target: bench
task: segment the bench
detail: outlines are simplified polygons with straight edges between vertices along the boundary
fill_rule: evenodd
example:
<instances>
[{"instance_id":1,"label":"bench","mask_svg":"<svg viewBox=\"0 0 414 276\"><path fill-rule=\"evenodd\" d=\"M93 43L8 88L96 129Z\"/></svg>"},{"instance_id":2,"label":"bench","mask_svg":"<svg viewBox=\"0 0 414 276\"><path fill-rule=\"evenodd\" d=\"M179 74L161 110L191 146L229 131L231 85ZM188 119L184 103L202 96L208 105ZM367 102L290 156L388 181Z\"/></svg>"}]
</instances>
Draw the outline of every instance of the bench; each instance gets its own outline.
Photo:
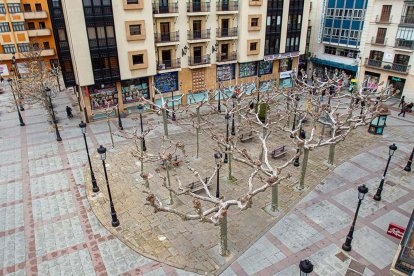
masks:
<instances>
[{"instance_id":1,"label":"bench","mask_svg":"<svg viewBox=\"0 0 414 276\"><path fill-rule=\"evenodd\" d=\"M201 181L198 180L198 181L193 182L187 185L186 184L186 188L190 189L192 193L196 192L200 190L204 190L204 187ZM212 184L212 182L211 182L207 184L207 187L210 187ZM204 182L207 183L208 181L208 177L206 177Z\"/></svg>"},{"instance_id":2,"label":"bench","mask_svg":"<svg viewBox=\"0 0 414 276\"><path fill-rule=\"evenodd\" d=\"M282 156L287 152L285 148L285 145L281 146L277 148L276 148L271 152L272 158L276 158L275 159Z\"/></svg>"},{"instance_id":3,"label":"bench","mask_svg":"<svg viewBox=\"0 0 414 276\"><path fill-rule=\"evenodd\" d=\"M241 142L245 142L250 140L254 138L253 131L249 131L249 132L242 133L240 136L240 140Z\"/></svg>"}]
</instances>

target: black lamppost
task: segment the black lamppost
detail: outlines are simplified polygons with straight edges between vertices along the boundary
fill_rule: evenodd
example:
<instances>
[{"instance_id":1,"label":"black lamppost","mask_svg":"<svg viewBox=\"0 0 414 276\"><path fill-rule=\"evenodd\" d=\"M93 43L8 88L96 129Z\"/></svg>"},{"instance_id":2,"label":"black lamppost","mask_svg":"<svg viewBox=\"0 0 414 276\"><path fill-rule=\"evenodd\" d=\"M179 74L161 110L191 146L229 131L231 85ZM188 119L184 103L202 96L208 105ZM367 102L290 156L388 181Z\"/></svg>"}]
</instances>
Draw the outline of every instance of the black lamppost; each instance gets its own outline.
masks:
<instances>
[{"instance_id":1,"label":"black lamppost","mask_svg":"<svg viewBox=\"0 0 414 276\"><path fill-rule=\"evenodd\" d=\"M12 92L16 107L16 111L17 110L20 123L20 126L25 126L25 124L21 115L17 101L14 91L14 88L12 84L12 79L10 78L9 77L8 82L9 84Z\"/></svg>"},{"instance_id":2,"label":"black lamppost","mask_svg":"<svg viewBox=\"0 0 414 276\"><path fill-rule=\"evenodd\" d=\"M407 164L404 169L405 171L410 172L411 170L411 166L413 161L414 151L414 146L413 149L409 159L407 163Z\"/></svg>"},{"instance_id":3,"label":"black lamppost","mask_svg":"<svg viewBox=\"0 0 414 276\"><path fill-rule=\"evenodd\" d=\"M259 71L258 75L258 79L257 77L258 81L257 88L257 94L258 92L257 97L257 105L259 105L260 97L260 81L261 75ZM259 111L259 106L258 109Z\"/></svg>"},{"instance_id":4,"label":"black lamppost","mask_svg":"<svg viewBox=\"0 0 414 276\"><path fill-rule=\"evenodd\" d=\"M17 89L20 89L18 83L19 85L19 80L21 77L17 66L16 63L15 53L13 51L11 65L13 71L12 72L13 77L15 76L17 77L16 81ZM21 103L19 104L20 110L20 111L24 111L25 110L22 104ZM20 94L18 94L19 99L22 98Z\"/></svg>"},{"instance_id":5,"label":"black lamppost","mask_svg":"<svg viewBox=\"0 0 414 276\"><path fill-rule=\"evenodd\" d=\"M106 148L101 145L100 146L97 150L100 155L100 158L102 161L103 166L104 170L105 178L107 186L108 193L110 202L111 215L112 219L112 226L115 227L119 226L120 224L119 220L118 220L116 211L115 210L113 202L108 179L107 174L106 166L105 162L106 156Z\"/></svg>"},{"instance_id":6,"label":"black lamppost","mask_svg":"<svg viewBox=\"0 0 414 276\"><path fill-rule=\"evenodd\" d=\"M142 114L144 110L144 106L141 104L140 103L137 107L139 115L140 115L140 123L142 139L142 145L143 151L146 151L147 149L145 143L145 139L143 135L143 125Z\"/></svg>"},{"instance_id":7,"label":"black lamppost","mask_svg":"<svg viewBox=\"0 0 414 276\"><path fill-rule=\"evenodd\" d=\"M62 139L60 135L57 123L57 119L56 121L54 110L52 101L51 96L52 93L50 88L46 87L45 90L47 97L48 95L49 103L51 108L52 114L52 118L55 128L56 136L56 140L58 141L62 141Z\"/></svg>"},{"instance_id":8,"label":"black lamppost","mask_svg":"<svg viewBox=\"0 0 414 276\"><path fill-rule=\"evenodd\" d=\"M216 152L214 155L215 160L217 168L217 179L216 194L216 198L218 198L220 197L219 184L219 176L220 166L222 155L220 152Z\"/></svg>"},{"instance_id":9,"label":"black lamppost","mask_svg":"<svg viewBox=\"0 0 414 276\"><path fill-rule=\"evenodd\" d=\"M296 127L296 115L299 102L300 99L298 95L296 95L295 98L296 101L295 106L295 110L293 122L292 129L292 131L294 131ZM290 137L292 138L294 137L292 133Z\"/></svg>"},{"instance_id":10,"label":"black lamppost","mask_svg":"<svg viewBox=\"0 0 414 276\"><path fill-rule=\"evenodd\" d=\"M301 260L299 264L300 274L300 276L306 276L313 271L313 265L310 260L306 259L305 260Z\"/></svg>"},{"instance_id":11,"label":"black lamppost","mask_svg":"<svg viewBox=\"0 0 414 276\"><path fill-rule=\"evenodd\" d=\"M89 164L91 176L92 182L92 187L93 192L99 192L99 188L97 185L96 181L92 167L87 141L86 136L86 128L87 124L82 121L81 122L79 125L79 126L81 129L83 136L86 150Z\"/></svg>"},{"instance_id":12,"label":"black lamppost","mask_svg":"<svg viewBox=\"0 0 414 276\"><path fill-rule=\"evenodd\" d=\"M379 201L381 200L381 195L383 188L383 187L385 180L385 176L386 176L390 161L392 157L397 149L397 145L393 144L389 146L389 156L385 170L383 175L379 186L375 195L374 196L374 200Z\"/></svg>"},{"instance_id":13,"label":"black lamppost","mask_svg":"<svg viewBox=\"0 0 414 276\"><path fill-rule=\"evenodd\" d=\"M174 89L172 89L172 121L176 121L175 113L175 109L174 96Z\"/></svg>"},{"instance_id":14,"label":"black lamppost","mask_svg":"<svg viewBox=\"0 0 414 276\"><path fill-rule=\"evenodd\" d=\"M227 146L229 139L229 123L230 115L228 113L225 115L226 125L226 143L225 152L224 163L228 163L228 157L227 150L228 150Z\"/></svg>"},{"instance_id":15,"label":"black lamppost","mask_svg":"<svg viewBox=\"0 0 414 276\"><path fill-rule=\"evenodd\" d=\"M342 249L349 252L350 250L351 252L352 247L351 243L352 243L353 236L355 225L358 215L358 214L362 201L367 193L368 193L368 188L364 185L362 185L358 187L358 203L354 218L349 232L346 238L346 240L344 244L342 245Z\"/></svg>"},{"instance_id":16,"label":"black lamppost","mask_svg":"<svg viewBox=\"0 0 414 276\"><path fill-rule=\"evenodd\" d=\"M235 93L233 93L232 97L233 105L232 122L231 130L231 134L233 137L236 133L235 132L235 121L234 117L235 109L237 98L237 94Z\"/></svg>"},{"instance_id":17,"label":"black lamppost","mask_svg":"<svg viewBox=\"0 0 414 276\"><path fill-rule=\"evenodd\" d=\"M221 84L219 84L218 97L218 108L217 106L218 112L221 112Z\"/></svg>"},{"instance_id":18,"label":"black lamppost","mask_svg":"<svg viewBox=\"0 0 414 276\"><path fill-rule=\"evenodd\" d=\"M123 130L123 127L120 114L119 104L117 104L118 121L118 125L120 130Z\"/></svg>"}]
</instances>

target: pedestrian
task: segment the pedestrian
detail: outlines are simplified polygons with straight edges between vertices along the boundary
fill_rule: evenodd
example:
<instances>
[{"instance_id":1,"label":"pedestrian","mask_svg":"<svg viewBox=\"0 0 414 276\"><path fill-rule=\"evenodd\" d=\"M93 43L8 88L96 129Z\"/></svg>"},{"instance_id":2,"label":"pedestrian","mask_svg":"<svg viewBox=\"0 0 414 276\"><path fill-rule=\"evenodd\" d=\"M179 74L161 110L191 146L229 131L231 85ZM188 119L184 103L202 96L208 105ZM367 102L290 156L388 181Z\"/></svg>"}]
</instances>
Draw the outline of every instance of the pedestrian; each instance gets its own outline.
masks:
<instances>
[{"instance_id":1,"label":"pedestrian","mask_svg":"<svg viewBox=\"0 0 414 276\"><path fill-rule=\"evenodd\" d=\"M73 118L72 110L71 107L67 106L66 105L66 110L67 116L69 119Z\"/></svg>"},{"instance_id":2,"label":"pedestrian","mask_svg":"<svg viewBox=\"0 0 414 276\"><path fill-rule=\"evenodd\" d=\"M404 102L402 102L401 112L397 115L400 116L402 113L403 117L405 117L406 107L406 103Z\"/></svg>"},{"instance_id":3,"label":"pedestrian","mask_svg":"<svg viewBox=\"0 0 414 276\"><path fill-rule=\"evenodd\" d=\"M1 75L0 80L1 84L4 88L4 79Z\"/></svg>"},{"instance_id":4,"label":"pedestrian","mask_svg":"<svg viewBox=\"0 0 414 276\"><path fill-rule=\"evenodd\" d=\"M399 106L397 107L400 107L405 101L405 96L402 96L400 100Z\"/></svg>"}]
</instances>

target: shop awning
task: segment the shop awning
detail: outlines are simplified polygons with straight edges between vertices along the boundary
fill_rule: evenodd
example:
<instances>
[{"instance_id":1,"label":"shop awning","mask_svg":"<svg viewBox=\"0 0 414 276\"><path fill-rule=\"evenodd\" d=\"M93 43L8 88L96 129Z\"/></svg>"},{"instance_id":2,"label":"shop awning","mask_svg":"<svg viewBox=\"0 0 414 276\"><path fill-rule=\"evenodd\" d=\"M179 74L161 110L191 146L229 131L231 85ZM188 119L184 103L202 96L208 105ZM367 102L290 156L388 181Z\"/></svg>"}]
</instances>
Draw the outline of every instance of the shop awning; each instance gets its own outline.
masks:
<instances>
[{"instance_id":1,"label":"shop awning","mask_svg":"<svg viewBox=\"0 0 414 276\"><path fill-rule=\"evenodd\" d=\"M311 60L314 64L315 63L328 66L346 70L356 72L358 71L358 66L353 66L340 63L328 60L326 60L315 58L311 58Z\"/></svg>"}]
</instances>

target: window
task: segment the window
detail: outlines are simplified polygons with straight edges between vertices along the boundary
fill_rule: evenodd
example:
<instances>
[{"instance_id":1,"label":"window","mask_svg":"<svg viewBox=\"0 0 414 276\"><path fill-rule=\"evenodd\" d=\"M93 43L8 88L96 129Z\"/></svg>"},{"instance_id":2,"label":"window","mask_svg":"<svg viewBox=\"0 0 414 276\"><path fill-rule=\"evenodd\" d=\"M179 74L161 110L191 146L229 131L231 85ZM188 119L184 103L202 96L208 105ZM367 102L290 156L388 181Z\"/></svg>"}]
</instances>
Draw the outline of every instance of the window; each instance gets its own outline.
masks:
<instances>
[{"instance_id":1,"label":"window","mask_svg":"<svg viewBox=\"0 0 414 276\"><path fill-rule=\"evenodd\" d=\"M127 0L127 4L139 4L139 1L137 0Z\"/></svg>"},{"instance_id":2,"label":"window","mask_svg":"<svg viewBox=\"0 0 414 276\"><path fill-rule=\"evenodd\" d=\"M131 35L141 35L141 25L137 24L139 25L131 25L129 26L130 34Z\"/></svg>"},{"instance_id":3,"label":"window","mask_svg":"<svg viewBox=\"0 0 414 276\"><path fill-rule=\"evenodd\" d=\"M36 3L35 5L36 11L42 11L42 7L40 3Z\"/></svg>"},{"instance_id":4,"label":"window","mask_svg":"<svg viewBox=\"0 0 414 276\"><path fill-rule=\"evenodd\" d=\"M34 50L39 50L39 43L35 42L36 43L32 43L34 44L32 45Z\"/></svg>"},{"instance_id":5,"label":"window","mask_svg":"<svg viewBox=\"0 0 414 276\"><path fill-rule=\"evenodd\" d=\"M29 22L27 23L28 25L28 29L31 30L35 30L35 23L33 22Z\"/></svg>"},{"instance_id":6,"label":"window","mask_svg":"<svg viewBox=\"0 0 414 276\"><path fill-rule=\"evenodd\" d=\"M27 12L31 12L32 10L31 9L31 5L29 4L24 4L23 7L24 7L24 11Z\"/></svg>"},{"instance_id":7,"label":"window","mask_svg":"<svg viewBox=\"0 0 414 276\"><path fill-rule=\"evenodd\" d=\"M30 47L28 43L24 43L22 44L18 44L18 48L19 52L28 52L30 51Z\"/></svg>"},{"instance_id":8,"label":"window","mask_svg":"<svg viewBox=\"0 0 414 276\"><path fill-rule=\"evenodd\" d=\"M8 4L8 9L9 13L21 13L21 9L20 4Z\"/></svg>"},{"instance_id":9,"label":"window","mask_svg":"<svg viewBox=\"0 0 414 276\"><path fill-rule=\"evenodd\" d=\"M250 51L256 51L257 49L257 42L250 43L250 47L249 45Z\"/></svg>"},{"instance_id":10,"label":"window","mask_svg":"<svg viewBox=\"0 0 414 276\"><path fill-rule=\"evenodd\" d=\"M39 29L46 29L46 25L45 22L39 22Z\"/></svg>"},{"instance_id":11,"label":"window","mask_svg":"<svg viewBox=\"0 0 414 276\"><path fill-rule=\"evenodd\" d=\"M251 26L254 27L258 27L259 21L259 19L257 18L252 18L251 21Z\"/></svg>"},{"instance_id":12,"label":"window","mask_svg":"<svg viewBox=\"0 0 414 276\"><path fill-rule=\"evenodd\" d=\"M10 26L8 22L1 22L0 25L0 33L5 32L10 32Z\"/></svg>"},{"instance_id":13,"label":"window","mask_svg":"<svg viewBox=\"0 0 414 276\"><path fill-rule=\"evenodd\" d=\"M46 49L50 49L50 45L49 42L43 42L43 48Z\"/></svg>"},{"instance_id":14,"label":"window","mask_svg":"<svg viewBox=\"0 0 414 276\"><path fill-rule=\"evenodd\" d=\"M66 41L67 39L66 40L66 35L64 29L58 29L58 35L59 41ZM88 37L89 35L89 27L88 29Z\"/></svg>"},{"instance_id":15,"label":"window","mask_svg":"<svg viewBox=\"0 0 414 276\"><path fill-rule=\"evenodd\" d=\"M139 55L134 55L132 56L133 64L133 65L137 65L145 63L144 62L144 58L143 54L137 54Z\"/></svg>"},{"instance_id":16,"label":"window","mask_svg":"<svg viewBox=\"0 0 414 276\"><path fill-rule=\"evenodd\" d=\"M6 14L5 4L4 6L4 4L0 4L0 14Z\"/></svg>"},{"instance_id":17,"label":"window","mask_svg":"<svg viewBox=\"0 0 414 276\"><path fill-rule=\"evenodd\" d=\"M5 54L14 54L16 52L15 45L3 45L3 50Z\"/></svg>"},{"instance_id":18,"label":"window","mask_svg":"<svg viewBox=\"0 0 414 276\"><path fill-rule=\"evenodd\" d=\"M324 52L327 54L334 55L336 55L336 49L335 47L325 46Z\"/></svg>"},{"instance_id":19,"label":"window","mask_svg":"<svg viewBox=\"0 0 414 276\"><path fill-rule=\"evenodd\" d=\"M24 22L12 22L12 26L14 31L24 31L25 29L25 27Z\"/></svg>"},{"instance_id":20,"label":"window","mask_svg":"<svg viewBox=\"0 0 414 276\"><path fill-rule=\"evenodd\" d=\"M381 22L389 22L391 13L392 5L383 5L382 8L380 19Z\"/></svg>"}]
</instances>

